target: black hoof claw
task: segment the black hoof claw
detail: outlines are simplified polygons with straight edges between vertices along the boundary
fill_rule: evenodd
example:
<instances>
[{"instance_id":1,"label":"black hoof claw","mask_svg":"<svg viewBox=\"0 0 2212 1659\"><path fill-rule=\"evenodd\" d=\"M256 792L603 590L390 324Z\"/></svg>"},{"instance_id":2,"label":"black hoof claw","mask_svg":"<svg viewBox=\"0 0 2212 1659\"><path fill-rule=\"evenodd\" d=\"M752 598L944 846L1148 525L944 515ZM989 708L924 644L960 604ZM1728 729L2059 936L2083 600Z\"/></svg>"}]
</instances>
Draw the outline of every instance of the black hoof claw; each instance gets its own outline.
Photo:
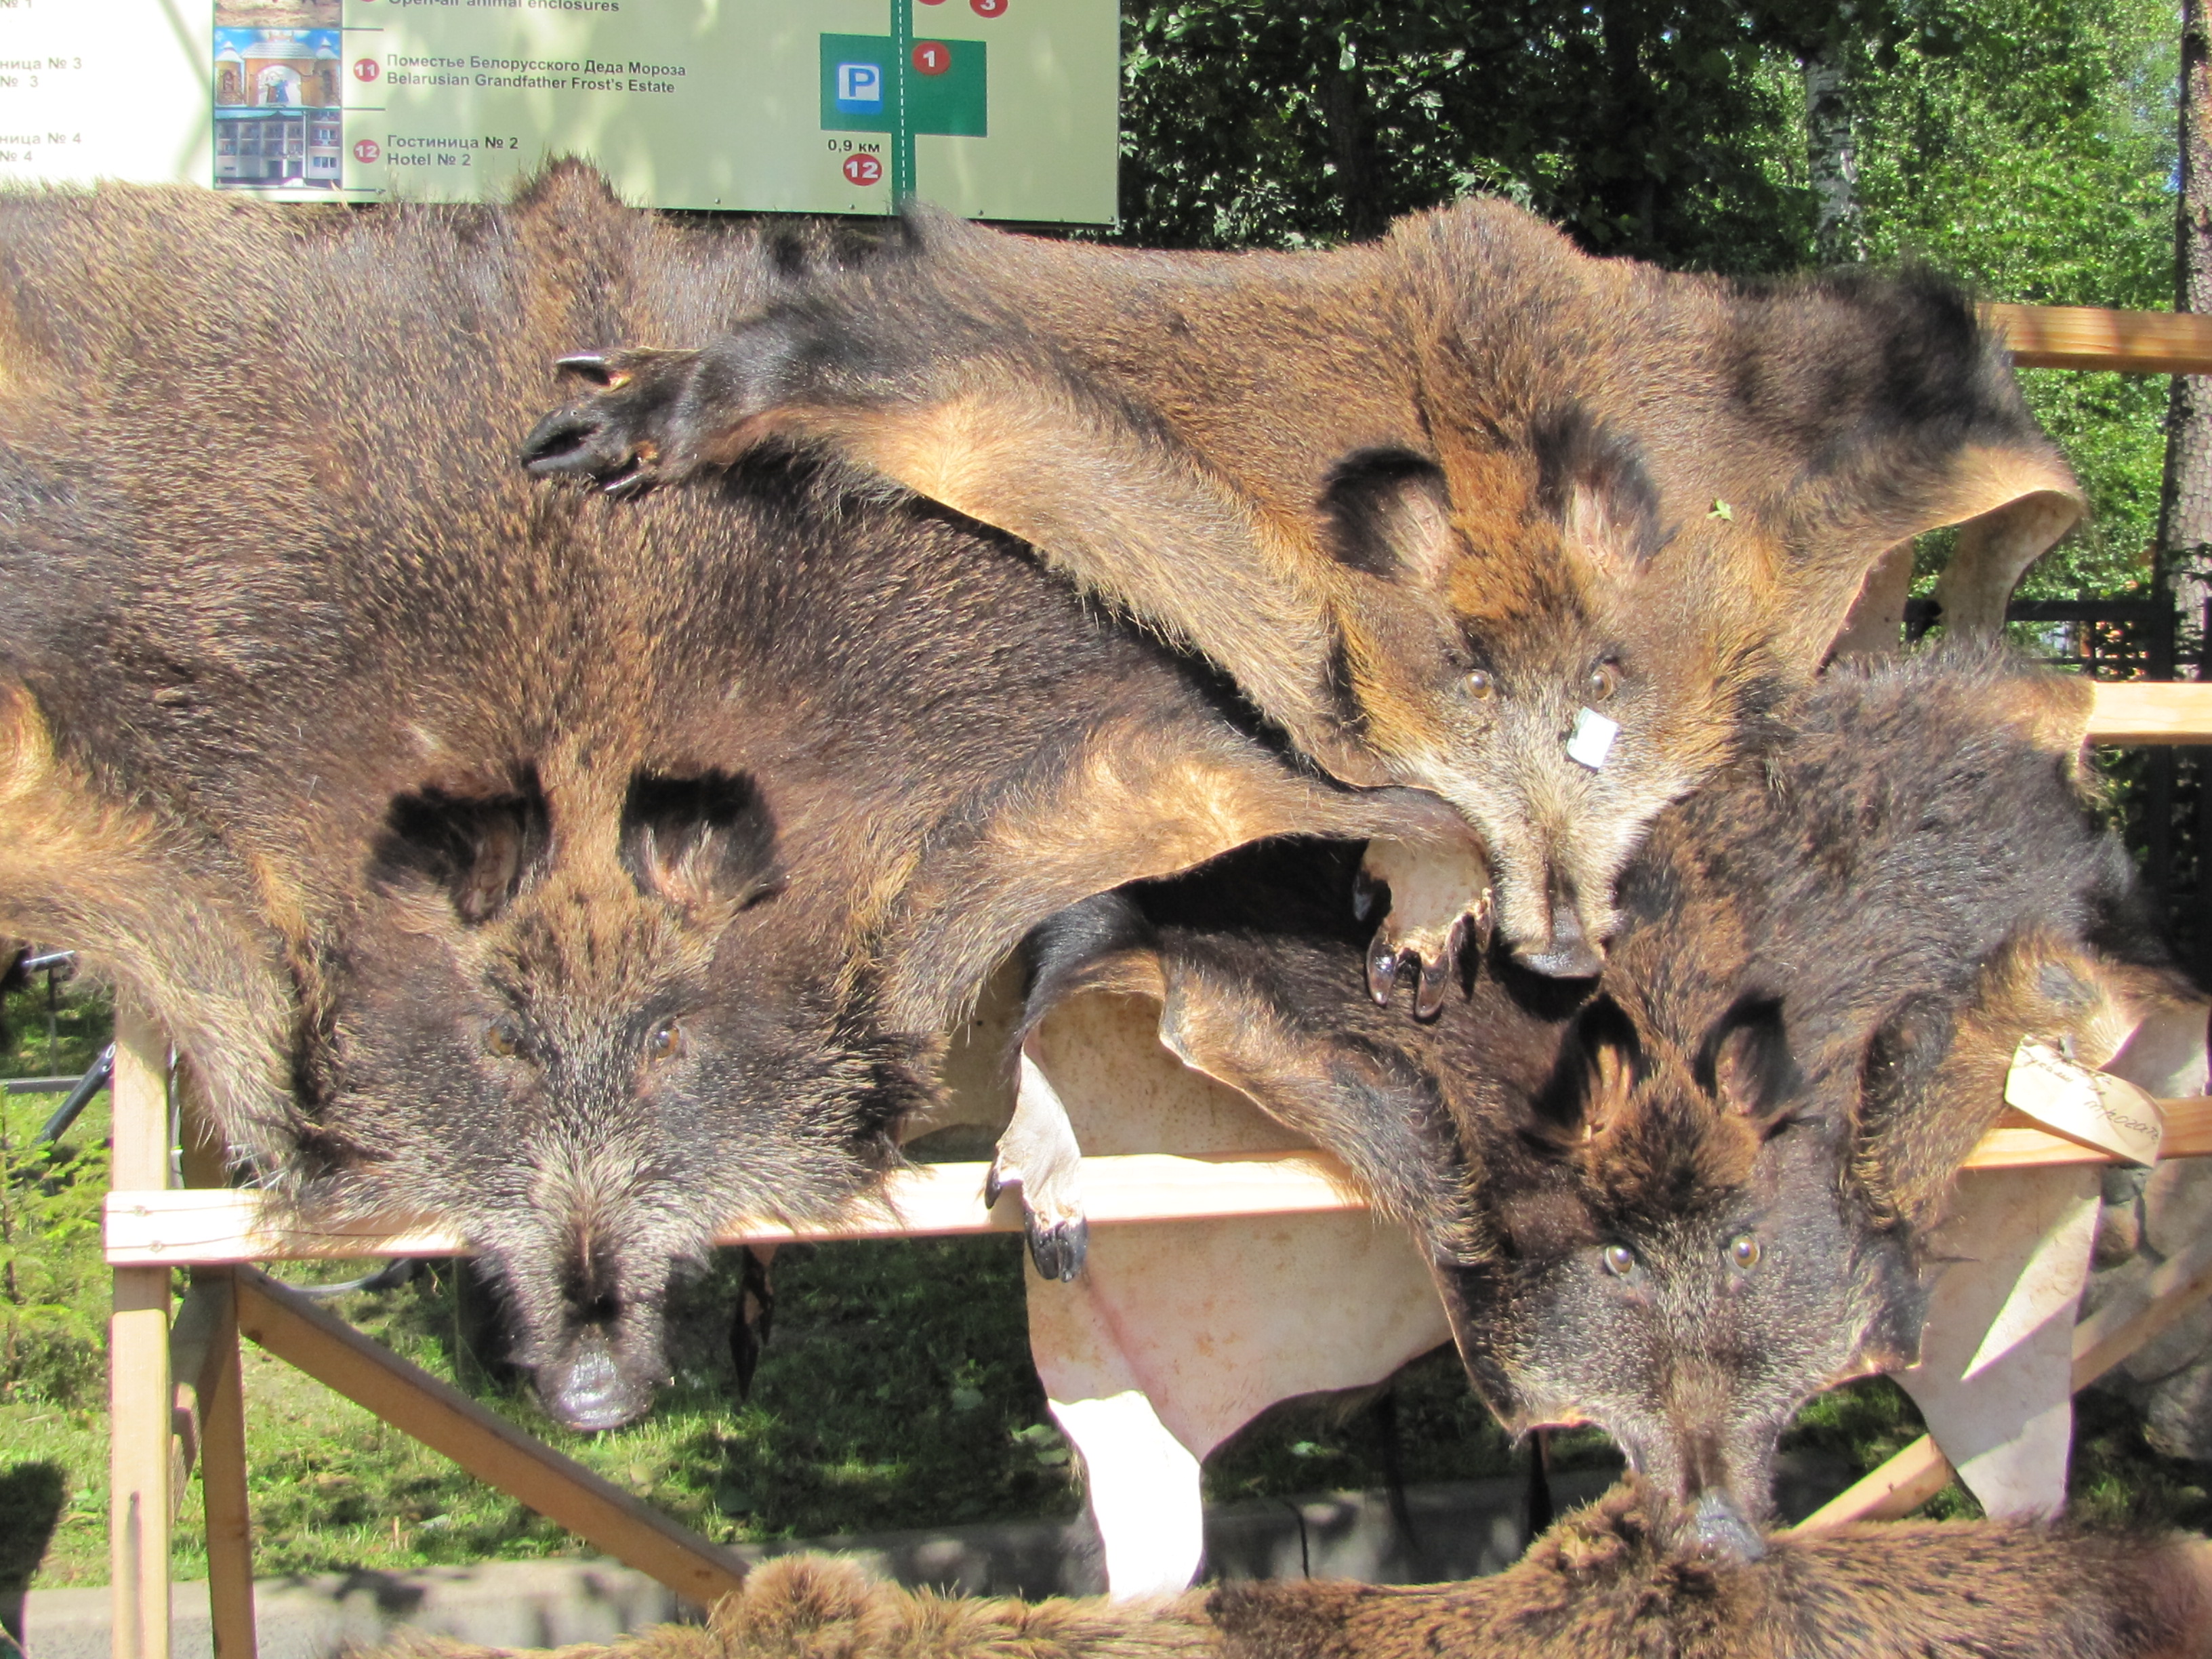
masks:
<instances>
[{"instance_id":1,"label":"black hoof claw","mask_svg":"<svg viewBox=\"0 0 2212 1659\"><path fill-rule=\"evenodd\" d=\"M524 465L533 475L543 477L602 471L607 459L599 441L605 435L605 423L579 410L563 410L544 418L529 434L520 453Z\"/></svg>"},{"instance_id":2,"label":"black hoof claw","mask_svg":"<svg viewBox=\"0 0 2212 1659\"><path fill-rule=\"evenodd\" d=\"M605 388L613 385L617 371L610 359L599 353L582 353L564 356L556 360L554 366L556 371L578 376L599 387Z\"/></svg>"},{"instance_id":3,"label":"black hoof claw","mask_svg":"<svg viewBox=\"0 0 2212 1659\"><path fill-rule=\"evenodd\" d=\"M1065 1223L1045 1224L1032 1216L1027 1224L1027 1237L1032 1261L1042 1278L1065 1283L1073 1281L1081 1272L1087 1252L1087 1223L1079 1218Z\"/></svg>"},{"instance_id":4,"label":"black hoof claw","mask_svg":"<svg viewBox=\"0 0 2212 1659\"><path fill-rule=\"evenodd\" d=\"M1370 945L1367 965L1367 983L1372 1000L1380 1006L1389 1006L1400 968L1400 953L1395 945L1379 934Z\"/></svg>"}]
</instances>

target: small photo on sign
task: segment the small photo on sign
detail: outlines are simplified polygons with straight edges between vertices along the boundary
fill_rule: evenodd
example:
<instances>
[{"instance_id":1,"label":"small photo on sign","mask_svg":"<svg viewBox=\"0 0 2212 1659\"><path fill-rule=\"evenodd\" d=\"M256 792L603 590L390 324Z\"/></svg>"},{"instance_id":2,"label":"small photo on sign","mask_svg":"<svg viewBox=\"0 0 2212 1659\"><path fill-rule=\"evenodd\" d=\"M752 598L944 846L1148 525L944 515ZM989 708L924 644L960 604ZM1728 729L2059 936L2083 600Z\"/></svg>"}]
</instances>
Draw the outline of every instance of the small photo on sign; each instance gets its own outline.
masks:
<instances>
[{"instance_id":1,"label":"small photo on sign","mask_svg":"<svg viewBox=\"0 0 2212 1659\"><path fill-rule=\"evenodd\" d=\"M342 0L215 0L214 21L217 27L267 28L335 28L340 27Z\"/></svg>"},{"instance_id":2,"label":"small photo on sign","mask_svg":"<svg viewBox=\"0 0 2212 1659\"><path fill-rule=\"evenodd\" d=\"M337 27L236 27L219 23L214 33L213 95L214 185L222 190L338 189L343 182L342 35ZM218 17L279 9L227 5L218 9ZM335 11L335 6L291 6L290 12Z\"/></svg>"}]
</instances>

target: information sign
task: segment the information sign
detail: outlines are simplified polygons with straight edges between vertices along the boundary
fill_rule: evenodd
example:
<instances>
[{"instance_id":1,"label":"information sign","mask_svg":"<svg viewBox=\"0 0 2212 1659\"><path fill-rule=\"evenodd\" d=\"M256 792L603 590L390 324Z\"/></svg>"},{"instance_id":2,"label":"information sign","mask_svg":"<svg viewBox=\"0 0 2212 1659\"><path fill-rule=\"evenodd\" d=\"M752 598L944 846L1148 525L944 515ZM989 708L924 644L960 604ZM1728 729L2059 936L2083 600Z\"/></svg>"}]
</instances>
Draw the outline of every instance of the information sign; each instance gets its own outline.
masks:
<instances>
[{"instance_id":1,"label":"information sign","mask_svg":"<svg viewBox=\"0 0 2212 1659\"><path fill-rule=\"evenodd\" d=\"M551 156L578 154L596 162L629 200L665 207L882 214L908 192L975 218L1103 223L1115 216L1119 18L1112 0L0 0L0 179L179 180L294 199L495 200Z\"/></svg>"}]
</instances>

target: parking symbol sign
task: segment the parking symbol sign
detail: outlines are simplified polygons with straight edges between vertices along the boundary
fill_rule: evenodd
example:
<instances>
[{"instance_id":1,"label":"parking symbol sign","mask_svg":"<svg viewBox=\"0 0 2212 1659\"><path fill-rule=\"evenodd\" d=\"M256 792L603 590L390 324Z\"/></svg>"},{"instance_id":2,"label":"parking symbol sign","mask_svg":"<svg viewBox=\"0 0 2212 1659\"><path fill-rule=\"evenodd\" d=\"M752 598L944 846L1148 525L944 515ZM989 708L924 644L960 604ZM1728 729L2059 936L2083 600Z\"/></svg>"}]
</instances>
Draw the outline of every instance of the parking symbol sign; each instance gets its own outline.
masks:
<instances>
[{"instance_id":1,"label":"parking symbol sign","mask_svg":"<svg viewBox=\"0 0 2212 1659\"><path fill-rule=\"evenodd\" d=\"M874 62L843 62L836 66L836 105L840 112L855 114L874 114L882 112L884 101L883 69Z\"/></svg>"}]
</instances>

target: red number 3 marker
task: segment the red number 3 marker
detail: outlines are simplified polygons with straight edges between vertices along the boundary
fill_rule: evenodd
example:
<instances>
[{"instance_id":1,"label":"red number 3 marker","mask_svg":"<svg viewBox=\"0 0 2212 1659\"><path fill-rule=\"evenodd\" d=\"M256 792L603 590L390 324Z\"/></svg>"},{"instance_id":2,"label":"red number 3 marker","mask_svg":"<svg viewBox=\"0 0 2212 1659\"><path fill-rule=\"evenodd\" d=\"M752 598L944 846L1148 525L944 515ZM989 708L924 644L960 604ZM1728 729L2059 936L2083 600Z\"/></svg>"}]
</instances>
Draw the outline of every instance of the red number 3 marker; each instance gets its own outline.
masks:
<instances>
[{"instance_id":1,"label":"red number 3 marker","mask_svg":"<svg viewBox=\"0 0 2212 1659\"><path fill-rule=\"evenodd\" d=\"M842 172L848 182L857 185L872 185L880 182L883 169L879 159L873 155L862 153L851 155L842 163Z\"/></svg>"},{"instance_id":2,"label":"red number 3 marker","mask_svg":"<svg viewBox=\"0 0 2212 1659\"><path fill-rule=\"evenodd\" d=\"M977 15L986 18L994 18L1004 14L1007 9L1009 0L969 0L971 9Z\"/></svg>"}]
</instances>

